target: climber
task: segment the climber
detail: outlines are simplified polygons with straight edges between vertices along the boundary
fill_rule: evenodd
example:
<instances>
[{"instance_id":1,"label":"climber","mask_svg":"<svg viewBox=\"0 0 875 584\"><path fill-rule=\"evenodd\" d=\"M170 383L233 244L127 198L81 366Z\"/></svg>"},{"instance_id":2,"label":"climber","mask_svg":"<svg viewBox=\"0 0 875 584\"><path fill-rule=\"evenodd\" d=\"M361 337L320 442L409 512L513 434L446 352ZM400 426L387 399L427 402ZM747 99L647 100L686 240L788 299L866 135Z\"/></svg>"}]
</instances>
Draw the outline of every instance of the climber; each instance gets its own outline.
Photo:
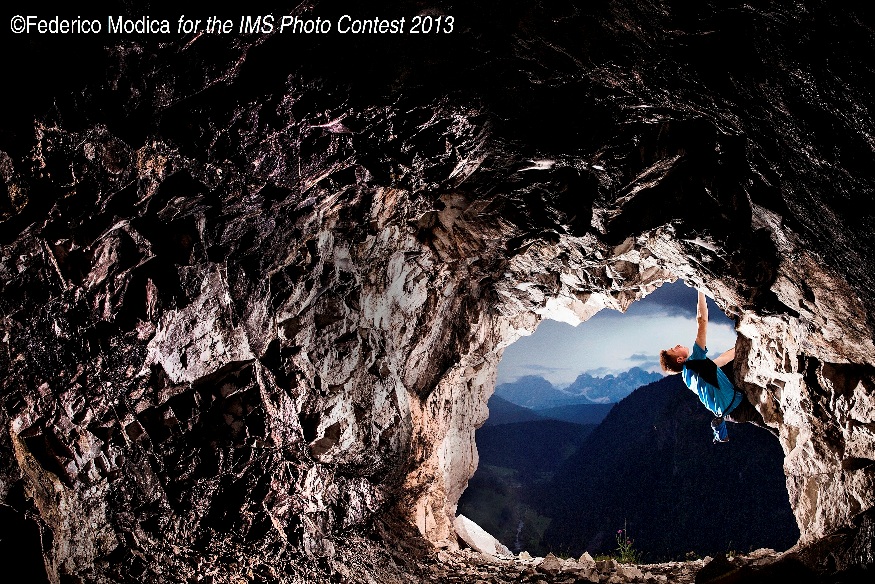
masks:
<instances>
[{"instance_id":1,"label":"climber","mask_svg":"<svg viewBox=\"0 0 875 584\"><path fill-rule=\"evenodd\" d=\"M734 360L735 354L734 347L712 360L706 356L706 341L708 321L708 311L705 295L699 290L697 304L697 333L692 350L680 344L660 352L660 360L663 370L668 373L681 373L685 385L696 393L701 401L715 416L711 423L715 442L728 442L728 435L725 422L741 423L748 422L766 429L777 436L773 429L766 425L760 413L748 399L744 392L736 388L720 367Z\"/></svg>"}]
</instances>

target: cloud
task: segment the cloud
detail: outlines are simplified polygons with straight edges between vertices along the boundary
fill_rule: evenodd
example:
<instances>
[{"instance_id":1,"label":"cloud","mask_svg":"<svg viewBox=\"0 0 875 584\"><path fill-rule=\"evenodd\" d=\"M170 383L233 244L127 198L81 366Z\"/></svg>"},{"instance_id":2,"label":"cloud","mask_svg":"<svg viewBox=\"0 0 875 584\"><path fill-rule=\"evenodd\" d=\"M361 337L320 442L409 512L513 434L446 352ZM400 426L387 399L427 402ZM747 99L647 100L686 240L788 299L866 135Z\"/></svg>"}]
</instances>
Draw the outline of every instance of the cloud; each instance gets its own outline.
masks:
<instances>
[{"instance_id":1,"label":"cloud","mask_svg":"<svg viewBox=\"0 0 875 584\"><path fill-rule=\"evenodd\" d=\"M497 384L514 382L525 376L535 375L546 379L558 387L563 387L571 383L579 373L565 363L560 362L556 365L531 362L520 362L521 358L512 351L509 359L507 350L499 365ZM526 352L528 358L545 358L538 350L533 352Z\"/></svg>"},{"instance_id":2,"label":"cloud","mask_svg":"<svg viewBox=\"0 0 875 584\"><path fill-rule=\"evenodd\" d=\"M637 366L646 371L651 372L655 372L665 374L665 373L662 369L660 362L655 360L639 363Z\"/></svg>"},{"instance_id":3,"label":"cloud","mask_svg":"<svg viewBox=\"0 0 875 584\"><path fill-rule=\"evenodd\" d=\"M530 371L551 372L556 372L569 369L566 367L555 367L547 366L540 364L532 363L520 364L520 368Z\"/></svg>"},{"instance_id":4,"label":"cloud","mask_svg":"<svg viewBox=\"0 0 875 584\"><path fill-rule=\"evenodd\" d=\"M537 373L558 387L563 387L573 382L580 373L596 371L600 374L618 374L635 366L650 371L661 371L656 359L660 350L678 343L691 347L696 333L695 312L695 291L682 284L667 284L641 301L634 303L625 314L607 309L596 314L588 321L576 327L561 322L546 320L541 322L534 334L524 337L505 349L498 371L498 383L508 382L523 375ZM708 335L709 354L714 356L734 346L736 337L734 322L724 316L718 308L711 307ZM686 288L691 295L692 303L686 307L686 314L675 314L681 307L656 302L655 294L668 286ZM678 294L672 294L661 299L675 298Z\"/></svg>"},{"instance_id":5,"label":"cloud","mask_svg":"<svg viewBox=\"0 0 875 584\"><path fill-rule=\"evenodd\" d=\"M662 311L665 315L676 316L688 316L695 317L697 297L697 291L693 288L686 285L680 281L669 284L664 284L645 298L646 302L639 301L631 306L630 310L637 305L641 305L640 310L655 312Z\"/></svg>"}]
</instances>

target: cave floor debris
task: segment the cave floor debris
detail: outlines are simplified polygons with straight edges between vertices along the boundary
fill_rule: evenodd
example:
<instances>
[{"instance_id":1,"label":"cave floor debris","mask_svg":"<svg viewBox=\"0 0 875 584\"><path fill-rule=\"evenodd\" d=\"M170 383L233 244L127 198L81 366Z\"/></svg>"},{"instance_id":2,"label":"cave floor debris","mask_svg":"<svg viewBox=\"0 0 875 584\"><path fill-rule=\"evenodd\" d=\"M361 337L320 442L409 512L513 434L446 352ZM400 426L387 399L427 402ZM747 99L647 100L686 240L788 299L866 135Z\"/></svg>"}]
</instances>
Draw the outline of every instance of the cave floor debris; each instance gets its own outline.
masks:
<instances>
[{"instance_id":1,"label":"cave floor debris","mask_svg":"<svg viewBox=\"0 0 875 584\"><path fill-rule=\"evenodd\" d=\"M698 573L711 563L713 573L706 578L699 578L699 582L721 581L731 573L776 563L783 555L771 549L761 549L753 552L728 558L720 556L716 560L710 557L688 561L678 561L650 564L620 564L613 560L594 561L587 556L578 560L560 558L551 554L545 557L532 558L523 553L519 556L497 557L480 553L470 549L453 551L441 551L438 555L439 562L430 567L432 581L451 583L496 584L524 582L543 584L571 584L594 583L621 584L625 583L668 584L691 584L695 582Z\"/></svg>"}]
</instances>

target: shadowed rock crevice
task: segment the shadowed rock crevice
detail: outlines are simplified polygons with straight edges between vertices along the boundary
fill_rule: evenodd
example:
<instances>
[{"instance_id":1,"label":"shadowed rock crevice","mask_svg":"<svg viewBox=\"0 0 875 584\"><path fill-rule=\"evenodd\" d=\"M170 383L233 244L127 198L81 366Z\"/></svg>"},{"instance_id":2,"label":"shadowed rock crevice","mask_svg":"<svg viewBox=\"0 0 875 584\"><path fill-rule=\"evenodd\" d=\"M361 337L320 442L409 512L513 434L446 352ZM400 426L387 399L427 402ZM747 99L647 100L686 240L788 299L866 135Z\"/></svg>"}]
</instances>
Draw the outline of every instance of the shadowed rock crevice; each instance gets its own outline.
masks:
<instances>
[{"instance_id":1,"label":"shadowed rock crevice","mask_svg":"<svg viewBox=\"0 0 875 584\"><path fill-rule=\"evenodd\" d=\"M743 6L614 3L609 6L514 2L434 7L457 22L453 34L401 41L385 36L292 37L278 34L127 39L102 37L97 56L51 86L14 81L16 108L0 130L0 332L2 451L0 498L22 512L8 493L19 483L41 522L50 581L178 581L209 572L217 582L251 570L253 580L289 582L338 575L358 581L398 544L456 547L455 505L477 463L473 431L483 423L502 349L547 317L577 323L605 308L623 310L662 283L679 279L707 290L738 323L739 380L768 423L780 431L789 499L798 522L805 565L843 570L871 563L875 432L872 250L872 122L866 105L871 79L868 12L836 11L823 4ZM70 61L46 62L57 39L35 39L14 69L45 81ZM393 553L380 577L425 577L413 562ZM386 13L416 14L422 6L399 0ZM331 18L334 9L317 4L294 9ZM345 567L354 550L372 562Z\"/></svg>"}]
</instances>

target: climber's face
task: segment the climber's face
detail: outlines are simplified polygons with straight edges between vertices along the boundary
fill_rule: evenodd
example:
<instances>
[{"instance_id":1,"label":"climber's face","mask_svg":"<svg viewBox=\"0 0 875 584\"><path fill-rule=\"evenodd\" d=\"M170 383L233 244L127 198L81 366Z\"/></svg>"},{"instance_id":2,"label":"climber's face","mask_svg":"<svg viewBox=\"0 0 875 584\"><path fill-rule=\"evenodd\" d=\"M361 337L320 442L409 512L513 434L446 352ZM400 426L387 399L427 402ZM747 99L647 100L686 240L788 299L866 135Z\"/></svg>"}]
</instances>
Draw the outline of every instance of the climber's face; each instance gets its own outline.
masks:
<instances>
[{"instance_id":1,"label":"climber's face","mask_svg":"<svg viewBox=\"0 0 875 584\"><path fill-rule=\"evenodd\" d=\"M679 344L665 351L679 363L681 363L688 359L691 353L689 348Z\"/></svg>"}]
</instances>

